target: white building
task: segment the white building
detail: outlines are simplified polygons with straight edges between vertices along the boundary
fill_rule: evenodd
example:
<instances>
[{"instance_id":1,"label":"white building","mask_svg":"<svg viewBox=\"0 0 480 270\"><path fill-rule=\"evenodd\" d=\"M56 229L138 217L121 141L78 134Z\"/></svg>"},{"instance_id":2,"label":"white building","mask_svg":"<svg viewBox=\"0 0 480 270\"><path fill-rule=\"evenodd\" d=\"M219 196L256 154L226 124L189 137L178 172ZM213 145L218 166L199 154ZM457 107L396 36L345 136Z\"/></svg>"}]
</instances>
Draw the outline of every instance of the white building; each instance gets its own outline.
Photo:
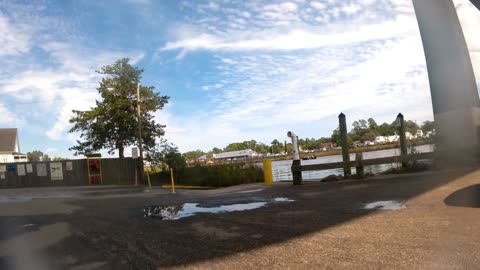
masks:
<instances>
[{"instance_id":1,"label":"white building","mask_svg":"<svg viewBox=\"0 0 480 270\"><path fill-rule=\"evenodd\" d=\"M405 136L407 140L411 140L415 138L411 133L407 131L406 133L405 131Z\"/></svg>"},{"instance_id":2,"label":"white building","mask_svg":"<svg viewBox=\"0 0 480 270\"><path fill-rule=\"evenodd\" d=\"M385 136L377 136L374 141L374 144L383 144L387 143L387 137Z\"/></svg>"},{"instance_id":3,"label":"white building","mask_svg":"<svg viewBox=\"0 0 480 270\"><path fill-rule=\"evenodd\" d=\"M20 153L19 143L18 136L18 132L16 128L0 128L0 163L28 162L27 155Z\"/></svg>"},{"instance_id":4,"label":"white building","mask_svg":"<svg viewBox=\"0 0 480 270\"><path fill-rule=\"evenodd\" d=\"M398 140L400 139L398 135L389 135L391 136L387 136L387 140L389 143L394 142L400 141Z\"/></svg>"},{"instance_id":5,"label":"white building","mask_svg":"<svg viewBox=\"0 0 480 270\"><path fill-rule=\"evenodd\" d=\"M220 153L214 155L214 159L217 160L230 160L245 159L254 157L258 156L258 153L250 149L246 149L246 150L233 151Z\"/></svg>"},{"instance_id":6,"label":"white building","mask_svg":"<svg viewBox=\"0 0 480 270\"><path fill-rule=\"evenodd\" d=\"M424 136L424 134L422 130L420 129L416 131L415 138L423 138Z\"/></svg>"}]
</instances>

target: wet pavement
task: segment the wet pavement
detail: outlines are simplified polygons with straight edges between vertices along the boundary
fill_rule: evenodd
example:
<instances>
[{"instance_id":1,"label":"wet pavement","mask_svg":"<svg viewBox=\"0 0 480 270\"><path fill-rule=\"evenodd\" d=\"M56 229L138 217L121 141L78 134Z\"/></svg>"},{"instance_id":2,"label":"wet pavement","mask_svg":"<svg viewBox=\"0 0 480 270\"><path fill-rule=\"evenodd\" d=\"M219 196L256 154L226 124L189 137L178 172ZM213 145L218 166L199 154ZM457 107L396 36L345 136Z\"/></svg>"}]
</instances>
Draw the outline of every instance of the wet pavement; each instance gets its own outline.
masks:
<instances>
[{"instance_id":1,"label":"wet pavement","mask_svg":"<svg viewBox=\"0 0 480 270\"><path fill-rule=\"evenodd\" d=\"M381 176L366 180L352 180L334 183L322 183L308 182L301 186L293 186L289 183L275 183L271 188L259 183L212 190L177 190L177 194L157 189L147 193L143 187L106 187L0 190L0 253L0 269L476 269L480 262L480 210L478 202L480 171L465 169L437 172Z\"/></svg>"}]
</instances>

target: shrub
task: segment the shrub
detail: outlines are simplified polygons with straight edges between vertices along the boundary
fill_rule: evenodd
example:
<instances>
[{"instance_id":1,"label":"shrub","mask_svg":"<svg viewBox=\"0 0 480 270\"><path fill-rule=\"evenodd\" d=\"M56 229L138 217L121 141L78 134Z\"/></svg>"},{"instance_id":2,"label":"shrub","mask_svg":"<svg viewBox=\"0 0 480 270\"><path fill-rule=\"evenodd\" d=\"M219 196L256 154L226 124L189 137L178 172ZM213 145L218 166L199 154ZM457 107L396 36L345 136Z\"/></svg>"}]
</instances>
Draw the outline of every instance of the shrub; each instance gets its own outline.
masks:
<instances>
[{"instance_id":1,"label":"shrub","mask_svg":"<svg viewBox=\"0 0 480 270\"><path fill-rule=\"evenodd\" d=\"M175 180L176 184L181 185L203 186L222 187L243 184L261 182L263 181L263 169L253 165L223 165L203 166L197 165L193 167L187 167L177 174ZM155 173L151 175L152 183L157 185L162 184L170 184L170 177L168 172L162 172L160 173Z\"/></svg>"}]
</instances>

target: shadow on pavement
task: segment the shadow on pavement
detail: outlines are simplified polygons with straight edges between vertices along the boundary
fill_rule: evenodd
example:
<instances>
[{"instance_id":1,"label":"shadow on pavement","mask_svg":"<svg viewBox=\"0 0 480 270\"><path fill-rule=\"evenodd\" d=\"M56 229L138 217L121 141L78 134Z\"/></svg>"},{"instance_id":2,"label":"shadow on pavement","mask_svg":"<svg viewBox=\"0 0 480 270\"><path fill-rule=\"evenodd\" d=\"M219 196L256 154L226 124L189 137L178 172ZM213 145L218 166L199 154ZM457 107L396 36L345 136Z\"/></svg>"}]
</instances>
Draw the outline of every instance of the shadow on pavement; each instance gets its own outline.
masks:
<instances>
[{"instance_id":1,"label":"shadow on pavement","mask_svg":"<svg viewBox=\"0 0 480 270\"><path fill-rule=\"evenodd\" d=\"M444 201L445 204L450 206L459 207L480 208L480 184L476 184L456 191L447 197Z\"/></svg>"},{"instance_id":2,"label":"shadow on pavement","mask_svg":"<svg viewBox=\"0 0 480 270\"><path fill-rule=\"evenodd\" d=\"M332 183L307 183L301 186L279 185L266 189L259 193L227 194L223 196L171 195L161 195L151 198L112 198L101 200L79 200L73 203L84 208L71 215L64 215L73 233L59 244L49 247L46 251L51 258L76 258L71 263L65 263L64 267L70 267L93 262L108 262L100 269L154 269L158 267L172 267L186 265L207 260L211 260L283 242L341 224L381 210L368 210L363 208L366 203L389 200L404 201L448 183L473 171L467 170L390 176L378 179ZM202 214L178 220L163 220L143 217L143 209L149 205L169 205L188 202L206 205L214 205L271 200L276 197L287 197L296 201L272 203L268 206L249 211L220 214ZM475 207L480 206L480 202L472 197L480 195L480 184L467 189L458 191L448 197L445 201L448 205ZM468 200L461 200L463 196L470 196Z\"/></svg>"}]
</instances>

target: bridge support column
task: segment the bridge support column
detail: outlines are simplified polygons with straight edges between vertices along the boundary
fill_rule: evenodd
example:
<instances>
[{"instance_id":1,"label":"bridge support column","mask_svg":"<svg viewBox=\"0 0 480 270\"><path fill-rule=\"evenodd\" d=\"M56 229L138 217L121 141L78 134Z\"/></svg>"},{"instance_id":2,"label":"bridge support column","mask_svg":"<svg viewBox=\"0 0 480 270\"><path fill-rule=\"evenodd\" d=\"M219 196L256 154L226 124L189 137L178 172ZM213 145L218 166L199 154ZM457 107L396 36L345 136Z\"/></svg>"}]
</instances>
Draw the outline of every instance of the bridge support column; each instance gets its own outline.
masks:
<instances>
[{"instance_id":1,"label":"bridge support column","mask_svg":"<svg viewBox=\"0 0 480 270\"><path fill-rule=\"evenodd\" d=\"M414 7L422 39L427 65L434 116L436 132L436 163L441 166L448 165L472 165L478 163L479 143L480 103L477 88L469 53L455 8L451 0L413 0Z\"/></svg>"}]
</instances>

